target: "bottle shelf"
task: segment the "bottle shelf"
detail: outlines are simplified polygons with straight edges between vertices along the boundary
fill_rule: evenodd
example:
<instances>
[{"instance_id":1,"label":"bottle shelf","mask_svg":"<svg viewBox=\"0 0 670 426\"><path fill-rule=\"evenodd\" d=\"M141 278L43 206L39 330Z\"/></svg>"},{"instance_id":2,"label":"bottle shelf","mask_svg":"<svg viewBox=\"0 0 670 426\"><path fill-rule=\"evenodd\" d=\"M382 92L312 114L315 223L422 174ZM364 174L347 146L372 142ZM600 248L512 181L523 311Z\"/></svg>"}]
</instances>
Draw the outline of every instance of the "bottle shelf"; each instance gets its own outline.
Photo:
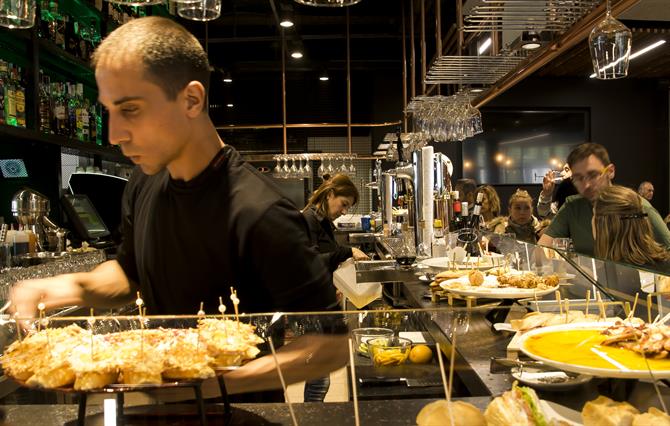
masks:
<instances>
[{"instance_id":1,"label":"bottle shelf","mask_svg":"<svg viewBox=\"0 0 670 426\"><path fill-rule=\"evenodd\" d=\"M130 164L130 160L124 157L119 148L112 146L99 146L90 142L83 142L78 140L57 135L44 134L35 130L15 127L7 125L0 125L0 141L7 142L20 143L23 141L31 141L60 146L64 151L80 155L98 155L107 160L122 163Z\"/></svg>"}]
</instances>

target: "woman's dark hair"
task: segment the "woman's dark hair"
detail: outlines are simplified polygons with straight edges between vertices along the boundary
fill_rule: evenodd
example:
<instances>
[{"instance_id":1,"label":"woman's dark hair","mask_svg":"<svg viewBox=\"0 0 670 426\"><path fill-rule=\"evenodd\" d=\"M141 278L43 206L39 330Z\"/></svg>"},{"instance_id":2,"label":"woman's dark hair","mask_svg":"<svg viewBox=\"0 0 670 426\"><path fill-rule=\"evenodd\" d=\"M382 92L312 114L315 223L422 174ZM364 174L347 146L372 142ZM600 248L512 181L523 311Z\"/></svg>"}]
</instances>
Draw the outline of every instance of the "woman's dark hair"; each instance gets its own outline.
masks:
<instances>
[{"instance_id":1,"label":"woman's dark hair","mask_svg":"<svg viewBox=\"0 0 670 426\"><path fill-rule=\"evenodd\" d=\"M359 197L359 192L355 185L347 175L341 174L336 174L326 181L313 193L304 209L314 206L319 214L327 218L328 212L327 199L329 194L333 193L333 196L353 197L353 205L357 204Z\"/></svg>"}]
</instances>

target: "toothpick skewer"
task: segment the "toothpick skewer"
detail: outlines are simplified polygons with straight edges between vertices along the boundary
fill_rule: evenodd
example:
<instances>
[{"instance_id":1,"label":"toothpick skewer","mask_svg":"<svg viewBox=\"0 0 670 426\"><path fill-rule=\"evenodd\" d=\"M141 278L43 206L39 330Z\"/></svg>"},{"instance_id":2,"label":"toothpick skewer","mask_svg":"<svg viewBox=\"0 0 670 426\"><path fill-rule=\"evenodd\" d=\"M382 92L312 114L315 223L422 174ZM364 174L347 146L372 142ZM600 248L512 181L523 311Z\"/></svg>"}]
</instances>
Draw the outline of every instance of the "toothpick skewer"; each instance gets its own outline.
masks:
<instances>
[{"instance_id":1,"label":"toothpick skewer","mask_svg":"<svg viewBox=\"0 0 670 426\"><path fill-rule=\"evenodd\" d=\"M555 296L559 309L559 314L562 314L563 312L560 293L557 289L555 292Z\"/></svg>"},{"instance_id":2,"label":"toothpick skewer","mask_svg":"<svg viewBox=\"0 0 670 426\"><path fill-rule=\"evenodd\" d=\"M590 295L591 291L589 290L588 290L586 292L586 299L585 316L589 314Z\"/></svg>"},{"instance_id":3,"label":"toothpick skewer","mask_svg":"<svg viewBox=\"0 0 670 426\"><path fill-rule=\"evenodd\" d=\"M90 337L90 352L91 362L95 361L94 360L94 346L93 331L93 327L95 323L94 313L94 309L90 307L90 316L88 320L87 321L89 325Z\"/></svg>"},{"instance_id":4,"label":"toothpick skewer","mask_svg":"<svg viewBox=\"0 0 670 426\"><path fill-rule=\"evenodd\" d=\"M226 307L222 300L222 297L219 297L219 303L218 310L221 314L221 319L224 320L224 316L226 309Z\"/></svg>"},{"instance_id":5,"label":"toothpick skewer","mask_svg":"<svg viewBox=\"0 0 670 426\"><path fill-rule=\"evenodd\" d=\"M566 298L565 301L565 323L568 324L569 322L569 305L570 303L568 298Z\"/></svg>"},{"instance_id":6,"label":"toothpick skewer","mask_svg":"<svg viewBox=\"0 0 670 426\"><path fill-rule=\"evenodd\" d=\"M238 329L239 331L239 310L238 306L240 302L237 296L237 292L232 286L230 287L231 291L231 295L230 297L234 307L236 320Z\"/></svg>"},{"instance_id":7,"label":"toothpick skewer","mask_svg":"<svg viewBox=\"0 0 670 426\"><path fill-rule=\"evenodd\" d=\"M136 295L137 295L137 297L135 303L138 307L139 312L138 316L139 316L140 327L141 353L141 359L145 359L143 357L143 339L144 329L143 312L144 314L143 308L144 302L142 298L140 296L140 292L138 291Z\"/></svg>"},{"instance_id":8,"label":"toothpick skewer","mask_svg":"<svg viewBox=\"0 0 670 426\"><path fill-rule=\"evenodd\" d=\"M353 343L351 338L348 339L351 378L353 399L354 405L355 425L358 426L360 425L360 418L359 411L357 394L356 377L354 359Z\"/></svg>"},{"instance_id":9,"label":"toothpick skewer","mask_svg":"<svg viewBox=\"0 0 670 426\"><path fill-rule=\"evenodd\" d=\"M451 408L451 396L453 389L453 383L455 360L455 353L457 333L456 326L457 322L455 317L453 323L453 328L451 346L450 364L449 377L449 387L447 396L450 410L450 420L452 425L455 425Z\"/></svg>"},{"instance_id":10,"label":"toothpick skewer","mask_svg":"<svg viewBox=\"0 0 670 426\"><path fill-rule=\"evenodd\" d=\"M626 320L630 320L634 315L638 301L639 295L639 293L636 293L633 306L626 319Z\"/></svg>"},{"instance_id":11,"label":"toothpick skewer","mask_svg":"<svg viewBox=\"0 0 670 426\"><path fill-rule=\"evenodd\" d=\"M14 316L15 318L17 333L17 337L19 342L23 341L22 340L21 327L21 325L18 319L20 316L19 312L16 312Z\"/></svg>"},{"instance_id":12,"label":"toothpick skewer","mask_svg":"<svg viewBox=\"0 0 670 426\"><path fill-rule=\"evenodd\" d=\"M284 394L294 426L298 425L289 395L287 391L287 387L284 378L277 356L271 337L268 340L268 341L280 380Z\"/></svg>"},{"instance_id":13,"label":"toothpick skewer","mask_svg":"<svg viewBox=\"0 0 670 426\"><path fill-rule=\"evenodd\" d=\"M37 305L39 313L38 326L39 331L43 325L45 327L45 331L47 343L47 347L50 357L51 355L51 349L50 345L49 332L47 327L48 321L45 315L45 305L42 301Z\"/></svg>"},{"instance_id":14,"label":"toothpick skewer","mask_svg":"<svg viewBox=\"0 0 670 426\"><path fill-rule=\"evenodd\" d=\"M533 289L533 295L535 303L536 309L537 312L540 313L540 310L537 295L537 288Z\"/></svg>"},{"instance_id":15,"label":"toothpick skewer","mask_svg":"<svg viewBox=\"0 0 670 426\"><path fill-rule=\"evenodd\" d=\"M197 314L199 321L204 318L206 314L203 308L204 308L204 301L203 303L201 300L199 309L197 313ZM197 327L197 335L196 352L199 352L200 338L200 331L201 331L200 327Z\"/></svg>"},{"instance_id":16,"label":"toothpick skewer","mask_svg":"<svg viewBox=\"0 0 670 426\"><path fill-rule=\"evenodd\" d=\"M454 424L453 414L451 408L450 387L450 381L448 385L444 366L442 356L441 348L439 343L436 343L436 350L443 384L445 395L448 403L450 416L450 420L452 425Z\"/></svg>"},{"instance_id":17,"label":"toothpick skewer","mask_svg":"<svg viewBox=\"0 0 670 426\"><path fill-rule=\"evenodd\" d=\"M599 305L599 318L606 318L606 313L604 303L603 303L601 295L599 291L596 291L597 300Z\"/></svg>"}]
</instances>

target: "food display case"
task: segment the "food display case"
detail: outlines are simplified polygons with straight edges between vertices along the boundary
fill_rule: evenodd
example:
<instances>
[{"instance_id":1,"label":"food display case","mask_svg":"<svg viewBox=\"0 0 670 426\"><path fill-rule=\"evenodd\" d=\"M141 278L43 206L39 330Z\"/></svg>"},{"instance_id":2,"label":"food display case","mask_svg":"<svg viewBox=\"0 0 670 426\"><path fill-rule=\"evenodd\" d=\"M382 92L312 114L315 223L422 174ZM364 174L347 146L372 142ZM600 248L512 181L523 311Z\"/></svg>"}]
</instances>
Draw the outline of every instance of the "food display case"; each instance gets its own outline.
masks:
<instances>
[{"instance_id":1,"label":"food display case","mask_svg":"<svg viewBox=\"0 0 670 426\"><path fill-rule=\"evenodd\" d=\"M650 407L662 410L667 401L670 364L665 346L666 301L661 293L667 277L662 273L499 238L495 243L500 255L444 263L419 261L410 270L403 268L402 297L408 308L398 309L380 304L374 309L313 313L277 313L224 316L208 313L183 317L158 317L147 315L44 318L32 322L32 336L41 336L41 356L51 360L43 364L56 368L89 357L90 364L109 351L110 342L123 345L110 351L115 354L131 351L133 356L113 358L110 382L95 387L75 387L77 371L68 382L51 385L48 381L16 373L11 364L18 349L32 338L15 330L15 319L5 318L4 329L14 342L2 358L7 377L25 392L52 396L39 408L6 396L3 408L10 423L101 424L105 415L130 425L144 422L192 424L218 423L237 424L416 424L419 413L439 415L440 408L429 404L447 398L472 405L482 414L500 411L499 395L522 395L532 388L542 417L556 424L587 424L595 416L610 415L608 406L601 397L630 402L641 414L662 416ZM304 403L289 396L278 402L242 403L227 391L226 380L256 367L261 360L269 361L276 371L277 387L292 381L298 375L313 379L346 365L346 395L340 402ZM202 363L212 366L213 348L232 355L239 330L246 330L246 342L255 349L231 361L231 365L187 369L198 377L175 377L165 373L170 360L193 367ZM129 383L122 360L137 368L160 364L161 372L150 382ZM59 350L59 330L73 328L79 340L67 350ZM203 328L206 323L225 325L216 336ZM451 278L437 280L440 273L452 271ZM34 351L27 359L41 366ZM281 361L286 354L292 354L288 363Z\"/></svg>"}]
</instances>

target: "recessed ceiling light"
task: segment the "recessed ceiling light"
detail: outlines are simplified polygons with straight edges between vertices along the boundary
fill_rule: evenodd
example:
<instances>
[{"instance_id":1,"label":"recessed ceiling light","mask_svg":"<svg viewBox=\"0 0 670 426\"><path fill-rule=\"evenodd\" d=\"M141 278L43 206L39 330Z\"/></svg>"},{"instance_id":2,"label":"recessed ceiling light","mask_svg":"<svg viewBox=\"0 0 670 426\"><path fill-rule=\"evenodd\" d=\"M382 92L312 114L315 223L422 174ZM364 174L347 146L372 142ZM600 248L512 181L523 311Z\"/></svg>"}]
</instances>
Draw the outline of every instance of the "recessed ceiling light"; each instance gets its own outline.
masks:
<instances>
[{"instance_id":1,"label":"recessed ceiling light","mask_svg":"<svg viewBox=\"0 0 670 426\"><path fill-rule=\"evenodd\" d=\"M541 40L537 32L533 31L523 31L522 34L522 39L521 48L525 50L533 50L537 49L541 47Z\"/></svg>"},{"instance_id":2,"label":"recessed ceiling light","mask_svg":"<svg viewBox=\"0 0 670 426\"><path fill-rule=\"evenodd\" d=\"M284 27L285 28L290 28L294 26L294 24L290 19L286 18L280 22L280 26Z\"/></svg>"},{"instance_id":3,"label":"recessed ceiling light","mask_svg":"<svg viewBox=\"0 0 670 426\"><path fill-rule=\"evenodd\" d=\"M229 108L233 108L234 106L234 104L230 103L229 102L226 106Z\"/></svg>"},{"instance_id":4,"label":"recessed ceiling light","mask_svg":"<svg viewBox=\"0 0 670 426\"><path fill-rule=\"evenodd\" d=\"M232 81L232 78L231 78L227 77L229 78L225 78L224 77L223 82L228 83L232 83L233 79Z\"/></svg>"},{"instance_id":5,"label":"recessed ceiling light","mask_svg":"<svg viewBox=\"0 0 670 426\"><path fill-rule=\"evenodd\" d=\"M291 57L295 59L301 59L303 57L303 53L299 51L295 51L291 53Z\"/></svg>"},{"instance_id":6,"label":"recessed ceiling light","mask_svg":"<svg viewBox=\"0 0 670 426\"><path fill-rule=\"evenodd\" d=\"M470 92L473 93L479 93L483 92L484 89L480 88L474 88L470 89Z\"/></svg>"},{"instance_id":7,"label":"recessed ceiling light","mask_svg":"<svg viewBox=\"0 0 670 426\"><path fill-rule=\"evenodd\" d=\"M329 79L329 77L327 76L323 76L319 77L319 80L322 81L328 81Z\"/></svg>"}]
</instances>

